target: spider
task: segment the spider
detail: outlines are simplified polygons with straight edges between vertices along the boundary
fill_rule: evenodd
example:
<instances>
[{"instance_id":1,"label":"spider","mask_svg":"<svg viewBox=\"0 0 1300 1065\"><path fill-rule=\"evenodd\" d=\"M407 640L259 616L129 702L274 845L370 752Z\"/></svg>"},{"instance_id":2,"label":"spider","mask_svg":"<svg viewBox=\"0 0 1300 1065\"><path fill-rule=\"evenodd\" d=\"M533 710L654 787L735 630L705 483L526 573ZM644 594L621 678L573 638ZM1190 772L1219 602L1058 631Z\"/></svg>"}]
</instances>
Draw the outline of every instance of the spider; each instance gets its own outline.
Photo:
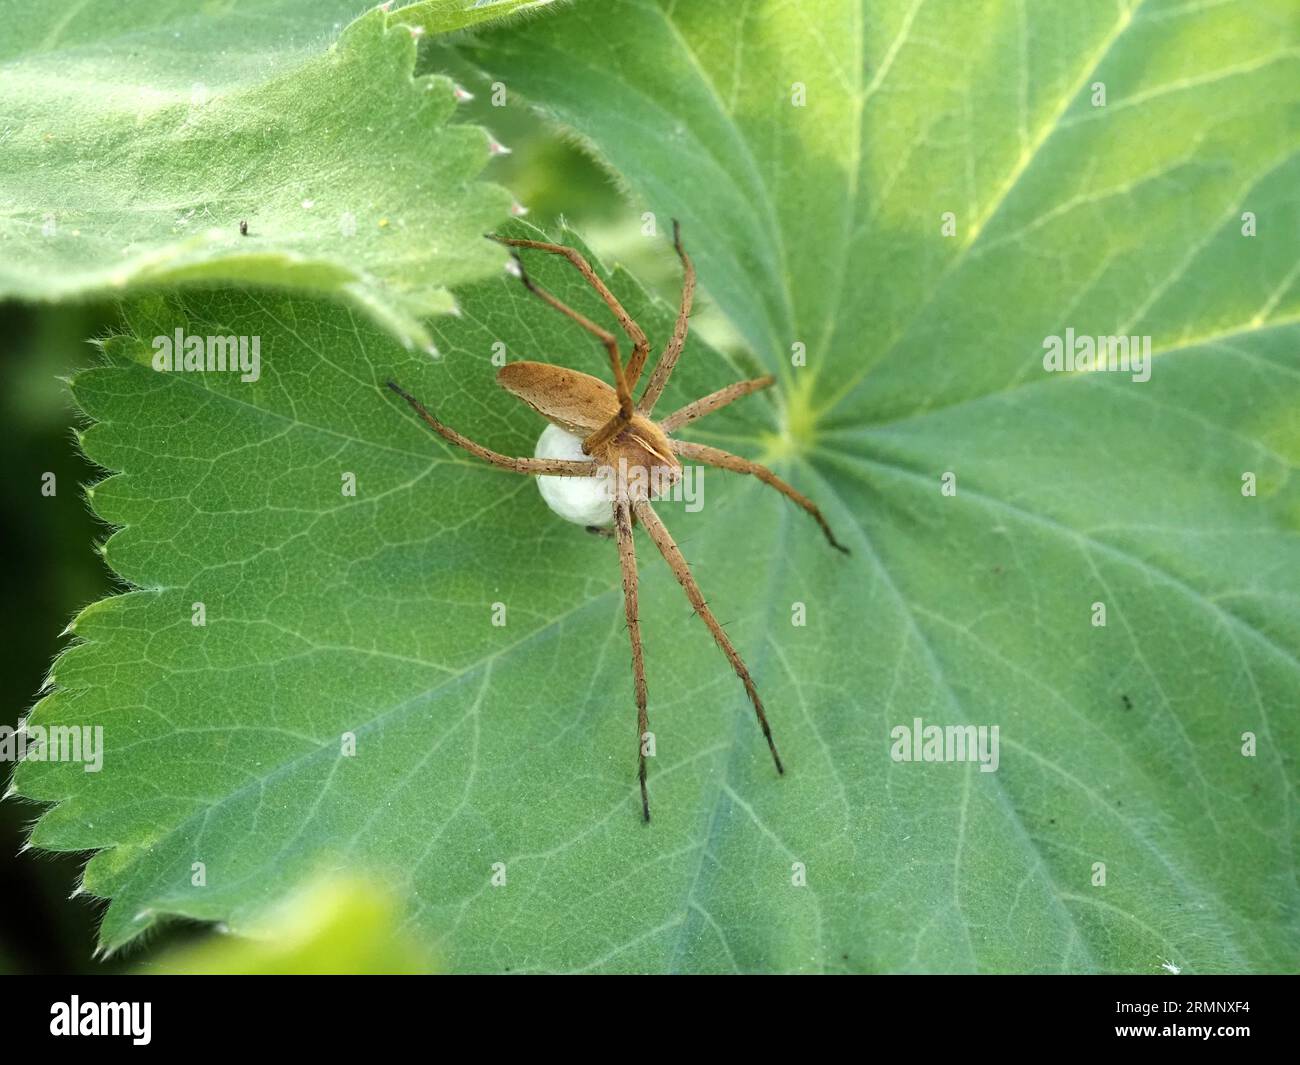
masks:
<instances>
[{"instance_id":1,"label":"spider","mask_svg":"<svg viewBox=\"0 0 1300 1065\"><path fill-rule=\"evenodd\" d=\"M647 337L579 251L564 245L488 234L488 238L514 249L530 249L564 257L602 298L633 345L625 367L614 335L561 301L531 279L517 251L512 250L513 270L527 289L597 338L608 352L615 387L583 372L544 363L521 361L507 364L497 373L497 383L550 422L538 444L537 457L511 457L486 448L439 421L415 398L392 381L386 382L438 436L493 466L537 477L546 501L563 517L603 533L591 516L602 517L617 539L637 710L638 772L643 820L650 821L646 774L648 729L647 692L638 609L638 579L632 527L638 523L647 532L744 686L778 773L785 773L761 699L744 662L709 607L675 541L650 503L663 488L680 480L683 458L721 469L753 475L799 505L816 521L832 547L846 553L815 504L764 466L717 448L674 438L673 434L687 424L775 383L771 375L732 384L688 404L656 422L650 418L684 348L696 282L694 267L682 244L679 224L673 221L674 245L684 270L680 308L672 334L638 401L632 397L650 353ZM589 482L559 482L553 478L591 478ZM557 494L553 487L562 483L571 491Z\"/></svg>"}]
</instances>

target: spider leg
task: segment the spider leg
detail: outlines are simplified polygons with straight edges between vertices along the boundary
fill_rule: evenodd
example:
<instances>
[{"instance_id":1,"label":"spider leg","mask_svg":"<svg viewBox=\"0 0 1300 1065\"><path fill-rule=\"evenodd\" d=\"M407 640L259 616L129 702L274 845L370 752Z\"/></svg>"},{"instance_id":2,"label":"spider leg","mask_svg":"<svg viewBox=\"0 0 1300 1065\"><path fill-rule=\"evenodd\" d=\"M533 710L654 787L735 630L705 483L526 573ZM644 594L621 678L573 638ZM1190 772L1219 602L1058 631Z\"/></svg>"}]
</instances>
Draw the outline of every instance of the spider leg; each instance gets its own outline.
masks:
<instances>
[{"instance_id":1,"label":"spider leg","mask_svg":"<svg viewBox=\"0 0 1300 1065\"><path fill-rule=\"evenodd\" d=\"M776 489L809 513L820 526L831 546L848 555L850 551L836 540L819 508L809 499L762 465L717 448L681 440L671 440L671 446L676 453L685 457L695 459L708 465L738 473L752 474L764 483Z\"/></svg>"},{"instance_id":2,"label":"spider leg","mask_svg":"<svg viewBox=\"0 0 1300 1065\"><path fill-rule=\"evenodd\" d=\"M771 374L759 378L734 383L699 399L671 413L658 424L665 433L672 433L688 423L718 410L741 398L768 387L774 383L775 379Z\"/></svg>"},{"instance_id":3,"label":"spider leg","mask_svg":"<svg viewBox=\"0 0 1300 1065\"><path fill-rule=\"evenodd\" d=\"M512 256L518 268L520 280L526 288L556 310L567 316L593 335L604 345L609 355L611 367L615 380L616 391L620 401L620 414L625 408L629 418L632 412L631 390L626 380L624 368L618 350L616 339L611 333L564 303L533 280L517 253L512 252Z\"/></svg>"},{"instance_id":4,"label":"spider leg","mask_svg":"<svg viewBox=\"0 0 1300 1065\"><path fill-rule=\"evenodd\" d=\"M609 306L620 326L633 341L633 351L625 371L611 336L606 346L610 352L620 410L602 426L583 440L584 453L594 453L630 423L635 409L632 394L648 353L648 341L641 327L635 322L581 254L575 249L563 245L518 238L507 238L489 234L488 238L512 248L529 248L563 256L575 267ZM601 338L604 344L603 330L546 293L543 297L552 306L566 314ZM540 287L525 281L533 291L542 294Z\"/></svg>"},{"instance_id":5,"label":"spider leg","mask_svg":"<svg viewBox=\"0 0 1300 1065\"><path fill-rule=\"evenodd\" d=\"M437 420L420 402L393 382L388 380L387 387L405 400L422 420L441 437L491 465L523 474L540 474L558 476L590 477L598 475L597 463L577 460L544 459L506 456L476 443Z\"/></svg>"},{"instance_id":6,"label":"spider leg","mask_svg":"<svg viewBox=\"0 0 1300 1065\"><path fill-rule=\"evenodd\" d=\"M630 636L635 697L637 708L638 776L640 787L644 820L648 823L650 819L646 778L646 761L645 746L648 729L647 698L643 653L639 624L638 599L638 578L629 502L624 498L615 502L614 507L627 627Z\"/></svg>"},{"instance_id":7,"label":"spider leg","mask_svg":"<svg viewBox=\"0 0 1300 1065\"><path fill-rule=\"evenodd\" d=\"M653 540L681 586L695 611L705 623L742 682L753 706L760 727L766 740L778 773L784 773L784 768L776 748L761 700L745 665L723 629L709 608L702 593L676 543L648 501L638 498L632 504L637 518Z\"/></svg>"},{"instance_id":8,"label":"spider leg","mask_svg":"<svg viewBox=\"0 0 1300 1065\"><path fill-rule=\"evenodd\" d=\"M575 249L559 244L516 238L509 238L488 234L488 238L509 247L529 248L563 256L577 269L611 309L619 325L633 342L633 352L627 366L627 377L631 387L635 387L648 354L649 346L644 332L623 307L619 301L598 276L582 254Z\"/></svg>"},{"instance_id":9,"label":"spider leg","mask_svg":"<svg viewBox=\"0 0 1300 1065\"><path fill-rule=\"evenodd\" d=\"M673 220L674 245L684 268L683 286L679 312L673 333L654 370L638 404L638 409L647 414L652 411L667 384L684 346L689 326L688 320L693 302L696 279L695 269L681 242L679 222Z\"/></svg>"}]
</instances>

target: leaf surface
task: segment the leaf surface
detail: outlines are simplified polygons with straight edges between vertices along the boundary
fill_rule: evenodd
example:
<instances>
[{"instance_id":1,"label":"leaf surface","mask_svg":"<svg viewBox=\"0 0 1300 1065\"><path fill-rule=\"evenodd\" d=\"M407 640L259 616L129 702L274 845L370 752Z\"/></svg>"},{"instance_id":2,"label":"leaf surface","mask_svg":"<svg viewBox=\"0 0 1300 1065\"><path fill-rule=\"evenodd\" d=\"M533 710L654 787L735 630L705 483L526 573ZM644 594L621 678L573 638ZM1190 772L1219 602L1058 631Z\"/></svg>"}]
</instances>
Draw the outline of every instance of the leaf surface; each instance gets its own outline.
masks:
<instances>
[{"instance_id":1,"label":"leaf surface","mask_svg":"<svg viewBox=\"0 0 1300 1065\"><path fill-rule=\"evenodd\" d=\"M847 608L826 588L815 591L835 636L801 659L785 634L792 685L828 733L856 735L871 753L843 772L867 790L846 811L861 853L841 845L818 935L800 940L817 967L1158 970L1162 960L1212 969L1293 966L1296 953L1296 707L1300 705L1297 360L1300 343L1300 17L1284 2L1126 2L1077 6L927 1L709 4L633 0L614 19L597 3L530 31L493 33L470 55L582 140L627 180L642 208L684 222L707 289L786 387L785 443L806 462L808 491L841 503L867 567ZM913 721L1002 723L1003 766L992 775L880 762L889 727ZM1152 380L1119 373L1045 373L1044 340L1075 335L1150 337ZM716 966L755 938L724 890L687 911L677 932L710 944ZM794 854L835 831L789 811L761 821ZM1268 738L1253 759L1240 755L1245 732ZM1093 602L1110 609L1105 629L1090 624ZM1107 888L1092 887L1094 861L1110 869ZM957 496L940 496L941 477L952 473ZM1245 474L1258 478L1258 496L1243 497ZM823 766L828 806L837 774Z\"/></svg>"},{"instance_id":2,"label":"leaf surface","mask_svg":"<svg viewBox=\"0 0 1300 1065\"><path fill-rule=\"evenodd\" d=\"M704 285L782 384L681 434L760 457L819 503L854 555L843 559L789 503L749 479L706 474L704 511L662 510L763 691L790 773L776 779L740 687L641 536L642 605L651 705L654 824L638 825L630 673L613 545L551 518L528 480L481 467L431 439L381 387L391 374L466 434L508 454L529 454L539 421L492 386L492 347L600 373L600 347L503 278L464 287L461 317L437 324L440 364L406 353L345 309L314 301L223 293L135 307L133 333L73 387L90 418L87 453L118 474L95 489L95 509L123 529L107 544L108 563L140 589L86 610L35 719L112 725L111 769L24 763L21 793L60 802L35 829L38 846L105 849L89 865L86 889L112 898L102 935L119 945L165 911L239 921L318 865L379 868L410 900L410 927L455 969L577 971L1270 971L1294 969L1300 938L1295 803L1300 694L1298 334L1296 25L1285 3L965 4L960 2L687 4L637 2L590 4L489 37L476 59L594 145L662 222L680 217ZM256 385L148 370L148 338L183 323L192 333L262 332L266 372ZM1153 337L1150 381L1119 373L1044 373L1043 340L1065 332ZM892 760L893 729L923 724L999 726L999 767ZM752 372L692 342L664 409ZM620 276L613 283L661 344L673 317ZM537 277L594 318L602 309L555 264L536 263ZM342 732L358 735L357 757L339 757ZM341 473L357 473L357 497L340 495ZM191 887L191 863L202 860L209 886ZM208 604L207 627L191 626L193 602Z\"/></svg>"}]
</instances>

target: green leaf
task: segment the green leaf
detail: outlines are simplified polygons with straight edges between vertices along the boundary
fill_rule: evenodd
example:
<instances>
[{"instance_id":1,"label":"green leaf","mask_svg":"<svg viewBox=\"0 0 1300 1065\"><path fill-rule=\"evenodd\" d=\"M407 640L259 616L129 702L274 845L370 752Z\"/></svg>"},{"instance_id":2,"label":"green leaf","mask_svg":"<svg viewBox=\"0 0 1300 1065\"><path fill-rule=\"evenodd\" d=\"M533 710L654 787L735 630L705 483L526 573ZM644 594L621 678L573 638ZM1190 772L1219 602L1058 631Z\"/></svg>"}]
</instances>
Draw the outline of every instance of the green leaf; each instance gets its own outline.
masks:
<instances>
[{"instance_id":1,"label":"green leaf","mask_svg":"<svg viewBox=\"0 0 1300 1065\"><path fill-rule=\"evenodd\" d=\"M68 10L21 0L0 0L0 21L13 30L0 45L0 244L0 297L53 300L185 283L275 285L340 298L362 309L407 341L428 343L422 318L450 307L447 286L494 270L503 256L480 237L506 217L512 200L506 190L475 180L489 158L489 137L480 129L447 123L456 106L450 81L437 76L412 78L417 42L407 21L429 36L533 5L510 1L472 10L466 0L417 4L388 16L378 8L345 25L362 4L348 0L225 3L220 13L146 0Z\"/></svg>"},{"instance_id":2,"label":"green leaf","mask_svg":"<svg viewBox=\"0 0 1300 1065\"><path fill-rule=\"evenodd\" d=\"M598 148L661 221L679 216L705 286L782 384L682 433L768 461L821 505L853 556L831 552L804 515L751 479L707 474L704 511L662 510L762 690L789 772L775 777L741 690L643 536L639 536L653 759L651 827L637 823L631 684L613 546L553 519L526 479L484 468L432 441L381 388L391 374L461 430L503 452L529 453L539 421L492 386L491 346L598 372L602 355L587 335L502 281L469 286L436 338L446 360L424 363L334 305L224 293L134 309L134 337L110 344L111 365L77 378L90 456L121 473L95 489L95 509L120 526L106 557L138 590L85 611L34 723L102 721L111 737L103 773L60 762L20 765L19 791L52 802L32 840L58 850L106 847L87 867L86 890L111 898L102 937L119 945L163 912L242 922L321 862L374 869L410 897L410 926L456 970L773 971L1275 971L1293 968L1300 940L1295 804L1300 623L1297 222L1296 26L1284 3L978 4L931 0L872 5L759 1L746 5L579 4L559 17L490 37L477 59ZM148 371L149 337L182 326L197 334L262 332L266 371L256 384ZM1064 332L1153 336L1153 375L1043 372L1043 338ZM893 761L894 729L923 724L999 726L999 766ZM749 373L694 342L663 409ZM620 277L614 285L661 343L673 317ZM558 265L536 263L541 281L594 317L602 310ZM358 473L358 497L339 497L342 471ZM358 734L357 757L338 757L345 730ZM191 887L192 862L206 862L208 887Z\"/></svg>"},{"instance_id":3,"label":"green leaf","mask_svg":"<svg viewBox=\"0 0 1300 1065\"><path fill-rule=\"evenodd\" d=\"M493 0L479 4L472 0L419 0L413 4L393 10L392 17L394 21L419 27L431 33L440 34L482 26L500 21L510 16L539 12L555 4L557 0Z\"/></svg>"},{"instance_id":4,"label":"green leaf","mask_svg":"<svg viewBox=\"0 0 1300 1065\"><path fill-rule=\"evenodd\" d=\"M718 758L727 758L777 800L807 801L774 774L743 692L701 625L683 625L688 609L670 573L643 548L642 612L661 748L652 781L657 821L648 832L641 823L635 780L636 733L615 545L551 516L531 479L486 467L439 443L383 385L390 377L426 400L464 432L510 454L531 454L541 420L494 384L499 343L511 358L549 358L598 373L606 369L604 349L505 275L457 291L462 314L435 322L440 360L408 351L343 307L285 296L218 293L139 301L130 310L132 333L106 343L107 365L78 374L72 391L93 423L81 440L90 458L117 473L89 490L96 513L120 528L103 547L105 561L136 590L89 606L69 627L78 640L54 665L51 694L35 708L28 726L103 725L103 771L64 761L23 761L15 781L21 795L59 803L39 820L32 843L52 850L105 848L86 867L85 891L111 900L100 935L114 949L169 912L226 921L239 933L292 885L325 869L369 869L412 901L411 919L453 967L481 969L559 965L570 930L528 916L539 891L601 890L615 856L650 866L672 851L679 871L694 863L687 842L701 831L700 812L715 800ZM684 513L678 531L692 554L715 537L783 527L789 506L722 478L706 482L708 523ZM152 337L260 334L261 377L245 384L235 373L156 373ZM700 574L738 642L758 657L765 617L735 591L745 572L712 566ZM708 347L691 340L663 410L741 376ZM604 307L565 262L538 256L531 271L550 290L594 318ZM640 920L614 890L584 902L595 918L581 939L591 951ZM674 315L619 273L609 283L656 338L667 336ZM717 423L753 433L772 420L760 396ZM800 537L827 582L845 571L821 540ZM658 907L675 907L676 883L655 878ZM518 918L524 939L497 943L495 929ZM781 726L798 753L799 716L787 713ZM488 886L496 862L506 862L506 888ZM506 604L506 625L493 625L495 603ZM342 756L347 732L355 736L356 757ZM344 474L355 476L356 496L342 493ZM527 942L538 934L554 941L545 951Z\"/></svg>"},{"instance_id":5,"label":"green leaf","mask_svg":"<svg viewBox=\"0 0 1300 1065\"><path fill-rule=\"evenodd\" d=\"M779 702L803 707L820 746L821 817L808 819L793 801L769 805L733 782L716 804L701 874L669 929L644 918L640 961L662 946L675 966L964 970L1247 970L1292 968L1299 944L1295 811L1300 690L1300 511L1293 479L1300 449L1300 260L1300 23L1287 0L1056 5L918 0L701 5L635 0L613 14L594 2L524 32L492 33L472 57L592 148L628 182L640 208L683 219L706 287L789 391L782 439L802 459L805 490L840 504L863 569L831 586L805 570L802 552L777 566L760 601L775 625L786 599L806 599L822 626L815 645L784 633L772 641L787 682ZM995 774L885 762L888 730L919 717L937 723L1002 723L1002 764ZM1079 335L1151 337L1154 375L1044 372L1044 341L1071 328ZM789 892L759 903L745 897L762 859L783 850L808 862L816 916L775 950L768 925L790 929L801 909ZM1106 628L1090 625L1092 603L1107 604ZM806 345L807 369L790 367L794 344ZM952 472L959 491L941 497L940 477ZM1106 887L1093 886L1093 862L1106 863ZM1244 733L1259 738L1255 757L1242 757ZM1243 496L1243 474L1258 477L1258 496Z\"/></svg>"},{"instance_id":6,"label":"green leaf","mask_svg":"<svg viewBox=\"0 0 1300 1065\"><path fill-rule=\"evenodd\" d=\"M796 382L821 422L885 421L1013 388L1039 367L1041 337L1065 327L1156 334L1161 354L1290 322L1300 303L1295 251L1300 28L1289 0L1122 0L1118 4L1048 5L907 0L864 6L857 0L711 5L631 0L614 15L601 3L579 4L564 17L484 36L482 48L466 48L482 65L598 151L662 219L681 218L710 291L769 365L788 369L792 343L806 344L811 372ZM1243 209L1259 216L1260 240L1238 240ZM944 212L956 215L956 236L941 237ZM1092 104L1100 84L1106 106Z\"/></svg>"}]
</instances>

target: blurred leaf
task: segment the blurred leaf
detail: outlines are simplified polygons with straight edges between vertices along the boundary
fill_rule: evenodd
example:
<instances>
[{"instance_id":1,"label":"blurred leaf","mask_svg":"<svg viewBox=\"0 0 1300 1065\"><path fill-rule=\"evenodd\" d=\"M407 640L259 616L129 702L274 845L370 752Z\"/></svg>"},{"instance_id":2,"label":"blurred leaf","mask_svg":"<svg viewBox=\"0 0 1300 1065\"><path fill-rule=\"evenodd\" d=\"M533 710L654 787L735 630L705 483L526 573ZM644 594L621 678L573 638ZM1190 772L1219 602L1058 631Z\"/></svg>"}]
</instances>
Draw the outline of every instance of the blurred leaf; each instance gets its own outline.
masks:
<instances>
[{"instance_id":1,"label":"blurred leaf","mask_svg":"<svg viewBox=\"0 0 1300 1065\"><path fill-rule=\"evenodd\" d=\"M447 286L493 270L503 256L480 236L507 216L512 200L506 190L474 180L490 157L484 131L447 122L456 107L449 80L435 76L412 78L417 43L412 31L376 8L343 29L345 20L363 6L357 0L230 2L217 7L143 0L81 8L0 0L0 22L13 29L0 44L0 96L6 104L0 123L0 298L61 299L180 283L277 285L341 298L361 308L404 340L427 342L422 318L450 307ZM468 0L416 4L393 15L431 35L534 5L510 2L470 10Z\"/></svg>"},{"instance_id":2,"label":"blurred leaf","mask_svg":"<svg viewBox=\"0 0 1300 1065\"><path fill-rule=\"evenodd\" d=\"M260 975L415 974L431 971L417 944L401 936L398 929L399 904L380 887L359 878L326 879L288 898L247 931L250 938L217 940L166 954L140 970L148 974L179 975L256 974Z\"/></svg>"}]
</instances>

